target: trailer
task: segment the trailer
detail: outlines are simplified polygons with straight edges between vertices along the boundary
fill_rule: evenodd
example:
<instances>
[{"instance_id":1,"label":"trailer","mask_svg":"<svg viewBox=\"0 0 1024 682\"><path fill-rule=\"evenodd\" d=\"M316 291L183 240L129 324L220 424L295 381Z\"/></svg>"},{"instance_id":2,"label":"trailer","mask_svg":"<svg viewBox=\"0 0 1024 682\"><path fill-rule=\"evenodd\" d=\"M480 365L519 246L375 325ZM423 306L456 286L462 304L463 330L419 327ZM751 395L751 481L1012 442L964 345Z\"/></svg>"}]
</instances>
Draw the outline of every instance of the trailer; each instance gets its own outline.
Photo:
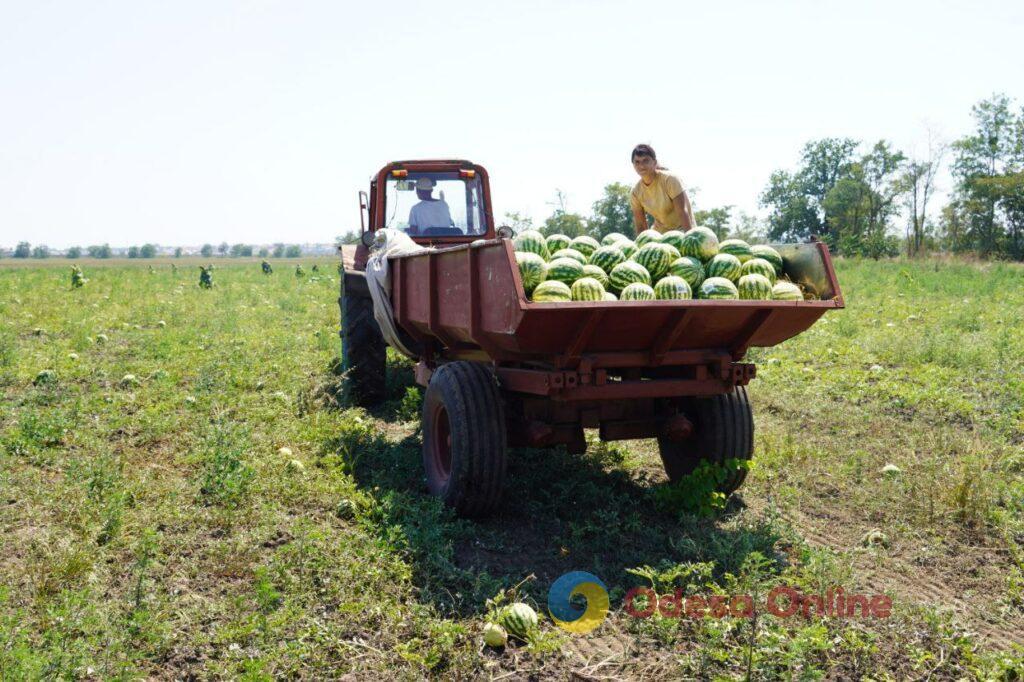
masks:
<instances>
[{"instance_id":1,"label":"trailer","mask_svg":"<svg viewBox=\"0 0 1024 682\"><path fill-rule=\"evenodd\" d=\"M343 250L342 307L343 361L354 401L367 406L384 397L385 345L375 322L363 272L373 232L386 226L407 229L414 240L434 249L390 259L393 313L403 344L418 355L414 377L425 390L422 415L423 461L428 489L463 516L480 516L492 511L500 500L509 446L566 447L570 453L586 452L585 429L596 429L601 441L655 439L669 480L686 477L703 461L749 460L753 452L754 421L745 385L756 376L755 364L743 361L749 347L776 345L807 329L826 312L844 305L827 246L820 242L772 245L783 255L785 274L815 296L811 301L692 300L534 303L528 300L519 273L509 229L494 227L486 169L464 160L394 162L384 167L372 182L369 195L360 193L360 209L369 215L363 226L363 245ZM397 220L402 180L419 186L464 183L464 195L454 191L460 223L425 229ZM747 469L737 466L720 486L724 494L740 487Z\"/></svg>"}]
</instances>

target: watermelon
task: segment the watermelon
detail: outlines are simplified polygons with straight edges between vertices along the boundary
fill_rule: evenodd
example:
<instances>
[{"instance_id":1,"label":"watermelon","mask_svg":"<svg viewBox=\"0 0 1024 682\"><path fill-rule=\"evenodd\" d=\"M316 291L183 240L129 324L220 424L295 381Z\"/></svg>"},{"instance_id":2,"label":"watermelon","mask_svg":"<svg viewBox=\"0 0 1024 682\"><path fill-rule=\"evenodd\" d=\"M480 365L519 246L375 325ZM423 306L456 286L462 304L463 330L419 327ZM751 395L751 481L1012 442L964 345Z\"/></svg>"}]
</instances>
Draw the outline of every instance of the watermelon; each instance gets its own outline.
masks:
<instances>
[{"instance_id":1,"label":"watermelon","mask_svg":"<svg viewBox=\"0 0 1024 682\"><path fill-rule=\"evenodd\" d=\"M602 285L602 288L608 288L609 279L607 274L604 270L597 266L592 264L588 264L583 267L583 276L595 279Z\"/></svg>"},{"instance_id":2,"label":"watermelon","mask_svg":"<svg viewBox=\"0 0 1024 682\"><path fill-rule=\"evenodd\" d=\"M773 286L770 297L774 300L801 301L805 299L802 292L797 285L787 281L779 281Z\"/></svg>"},{"instance_id":3,"label":"watermelon","mask_svg":"<svg viewBox=\"0 0 1024 682\"><path fill-rule=\"evenodd\" d=\"M642 301L655 300L656 296L654 289L647 284L636 282L630 284L623 289L620 296L620 300Z\"/></svg>"},{"instance_id":4,"label":"watermelon","mask_svg":"<svg viewBox=\"0 0 1024 682\"><path fill-rule=\"evenodd\" d=\"M745 262L753 257L749 244L744 240L732 238L722 241L719 245L719 253L728 253L737 257L741 263Z\"/></svg>"},{"instance_id":5,"label":"watermelon","mask_svg":"<svg viewBox=\"0 0 1024 682\"><path fill-rule=\"evenodd\" d=\"M516 251L515 255L526 294L529 296L539 283L540 284L546 277L546 271L547 267L543 258L535 253L531 252Z\"/></svg>"},{"instance_id":6,"label":"watermelon","mask_svg":"<svg viewBox=\"0 0 1024 682\"><path fill-rule=\"evenodd\" d=\"M742 264L741 275L756 274L760 274L766 277L774 285L777 279L774 267L770 262L762 258L754 257Z\"/></svg>"},{"instance_id":7,"label":"watermelon","mask_svg":"<svg viewBox=\"0 0 1024 682\"><path fill-rule=\"evenodd\" d=\"M547 280L557 280L569 286L577 279L583 276L583 264L572 258L561 257L552 260L547 265Z\"/></svg>"},{"instance_id":8,"label":"watermelon","mask_svg":"<svg viewBox=\"0 0 1024 682\"><path fill-rule=\"evenodd\" d=\"M547 280L539 284L533 292L532 300L535 302L558 302L563 301L567 302L572 300L570 287L561 281L553 280Z\"/></svg>"},{"instance_id":9,"label":"watermelon","mask_svg":"<svg viewBox=\"0 0 1024 682\"><path fill-rule=\"evenodd\" d=\"M529 632L538 627L538 617L535 611L528 605L518 601L506 607L500 613L500 624L507 630L509 634L518 638L524 640Z\"/></svg>"},{"instance_id":10,"label":"watermelon","mask_svg":"<svg viewBox=\"0 0 1024 682\"><path fill-rule=\"evenodd\" d=\"M570 248L574 249L588 258L600 245L595 238L586 235L581 235L571 240Z\"/></svg>"},{"instance_id":11,"label":"watermelon","mask_svg":"<svg viewBox=\"0 0 1024 682\"><path fill-rule=\"evenodd\" d=\"M497 648L506 646L508 638L507 633L503 627L495 623L485 623L483 630L484 643L488 646Z\"/></svg>"},{"instance_id":12,"label":"watermelon","mask_svg":"<svg viewBox=\"0 0 1024 682\"><path fill-rule=\"evenodd\" d=\"M739 299L739 294L737 288L730 280L722 277L709 277L703 281L698 290L698 298L705 299Z\"/></svg>"},{"instance_id":13,"label":"watermelon","mask_svg":"<svg viewBox=\"0 0 1024 682\"><path fill-rule=\"evenodd\" d=\"M604 288L598 280L591 277L582 277L574 282L571 288L571 296L573 301L599 301L603 299Z\"/></svg>"},{"instance_id":14,"label":"watermelon","mask_svg":"<svg viewBox=\"0 0 1024 682\"><path fill-rule=\"evenodd\" d=\"M718 239L714 232L708 228L704 227L696 227L686 233L683 242L683 248L680 250L682 255L694 257L704 262L709 260L718 253Z\"/></svg>"},{"instance_id":15,"label":"watermelon","mask_svg":"<svg viewBox=\"0 0 1024 682\"><path fill-rule=\"evenodd\" d=\"M613 232L604 236L601 241L601 245L610 245L616 243L620 241L630 241L628 237L621 233Z\"/></svg>"},{"instance_id":16,"label":"watermelon","mask_svg":"<svg viewBox=\"0 0 1024 682\"><path fill-rule=\"evenodd\" d=\"M773 265L777 276L782 276L784 268L784 262L782 257L777 250L767 245L752 245L751 252L754 257L764 259Z\"/></svg>"},{"instance_id":17,"label":"watermelon","mask_svg":"<svg viewBox=\"0 0 1024 682\"><path fill-rule=\"evenodd\" d=\"M654 287L654 291L658 300L669 300L692 299L692 291L687 281L682 278L677 276L669 275L660 279Z\"/></svg>"},{"instance_id":18,"label":"watermelon","mask_svg":"<svg viewBox=\"0 0 1024 682\"><path fill-rule=\"evenodd\" d=\"M622 240L616 244L627 259L632 258L638 250L638 246L633 241L627 240Z\"/></svg>"},{"instance_id":19,"label":"watermelon","mask_svg":"<svg viewBox=\"0 0 1024 682\"><path fill-rule=\"evenodd\" d=\"M533 230L527 230L516 236L513 243L516 251L534 253L547 261L550 254L548 245L546 239L539 231Z\"/></svg>"},{"instance_id":20,"label":"watermelon","mask_svg":"<svg viewBox=\"0 0 1024 682\"><path fill-rule=\"evenodd\" d=\"M648 270L653 280L658 280L667 272L670 265L681 256L679 252L669 244L651 241L642 246L634 256L634 260Z\"/></svg>"},{"instance_id":21,"label":"watermelon","mask_svg":"<svg viewBox=\"0 0 1024 682\"><path fill-rule=\"evenodd\" d=\"M632 283L641 283L651 285L650 273L641 265L633 261L626 261L616 266L615 266L609 275L610 289L614 292L620 292L628 285Z\"/></svg>"},{"instance_id":22,"label":"watermelon","mask_svg":"<svg viewBox=\"0 0 1024 682\"><path fill-rule=\"evenodd\" d=\"M737 287L740 299L747 300L770 300L772 297L772 284L766 276L756 273L744 275L740 277Z\"/></svg>"},{"instance_id":23,"label":"watermelon","mask_svg":"<svg viewBox=\"0 0 1024 682\"><path fill-rule=\"evenodd\" d=\"M742 267L738 258L732 254L720 253L712 258L705 266L705 270L707 277L722 277L734 281L738 280L742 272Z\"/></svg>"},{"instance_id":24,"label":"watermelon","mask_svg":"<svg viewBox=\"0 0 1024 682\"><path fill-rule=\"evenodd\" d=\"M546 237L547 245L549 252L552 252L566 248L569 248L571 242L570 238L562 234L556 233Z\"/></svg>"},{"instance_id":25,"label":"watermelon","mask_svg":"<svg viewBox=\"0 0 1024 682\"><path fill-rule=\"evenodd\" d=\"M625 261L626 257L618 245L607 245L597 248L590 256L589 263L600 268L608 274L618 264Z\"/></svg>"},{"instance_id":26,"label":"watermelon","mask_svg":"<svg viewBox=\"0 0 1024 682\"><path fill-rule=\"evenodd\" d=\"M671 245L679 251L682 252L682 244L686 234L680 230L670 230L662 234L662 242Z\"/></svg>"},{"instance_id":27,"label":"watermelon","mask_svg":"<svg viewBox=\"0 0 1024 682\"><path fill-rule=\"evenodd\" d=\"M650 242L658 242L662 241L662 235L659 231L652 229L648 229L639 233L635 239L635 243L638 248L641 247Z\"/></svg>"},{"instance_id":28,"label":"watermelon","mask_svg":"<svg viewBox=\"0 0 1024 682\"><path fill-rule=\"evenodd\" d=\"M551 260L563 258L570 258L576 260L581 266L587 263L587 259L583 254L576 250L571 248L565 248L552 253L551 256Z\"/></svg>"},{"instance_id":29,"label":"watermelon","mask_svg":"<svg viewBox=\"0 0 1024 682\"><path fill-rule=\"evenodd\" d=\"M617 301L618 297L613 293L609 291L605 291L603 295L603 301Z\"/></svg>"},{"instance_id":30,"label":"watermelon","mask_svg":"<svg viewBox=\"0 0 1024 682\"><path fill-rule=\"evenodd\" d=\"M700 260L691 256L684 256L675 260L669 267L668 274L680 277L686 281L692 290L696 290L705 277L704 269Z\"/></svg>"}]
</instances>

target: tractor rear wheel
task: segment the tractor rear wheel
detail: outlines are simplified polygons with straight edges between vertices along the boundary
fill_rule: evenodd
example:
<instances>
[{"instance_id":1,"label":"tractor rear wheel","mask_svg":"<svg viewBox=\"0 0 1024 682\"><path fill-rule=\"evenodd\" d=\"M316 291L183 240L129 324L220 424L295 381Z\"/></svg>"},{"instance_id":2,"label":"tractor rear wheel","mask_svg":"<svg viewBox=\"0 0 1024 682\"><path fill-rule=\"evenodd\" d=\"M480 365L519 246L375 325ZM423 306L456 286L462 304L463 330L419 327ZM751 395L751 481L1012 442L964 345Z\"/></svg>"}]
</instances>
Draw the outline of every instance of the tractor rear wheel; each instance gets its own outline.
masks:
<instances>
[{"instance_id":1,"label":"tractor rear wheel","mask_svg":"<svg viewBox=\"0 0 1024 682\"><path fill-rule=\"evenodd\" d=\"M506 429L503 403L494 374L489 367L480 363L457 361L442 365L432 375L424 397L422 411L423 460L429 491L462 516L477 517L490 513L498 506L504 482L506 467Z\"/></svg>"},{"instance_id":2,"label":"tractor rear wheel","mask_svg":"<svg viewBox=\"0 0 1024 682\"><path fill-rule=\"evenodd\" d=\"M343 368L346 373L349 395L355 404L365 408L384 401L386 389L386 346L374 316L372 299L367 295L361 295L357 292L346 291L342 296L342 344Z\"/></svg>"},{"instance_id":3,"label":"tractor rear wheel","mask_svg":"<svg viewBox=\"0 0 1024 682\"><path fill-rule=\"evenodd\" d=\"M684 407L685 414L693 424L692 436L680 442L662 436L658 440L660 454L669 479L674 482L693 472L701 462L706 460L719 465L731 459L746 461L752 457L753 449L754 423L750 404L745 387L735 387L732 392L705 398L694 398L687 401ZM741 468L730 472L729 476L719 487L719 491L728 495L740 487L746 477L747 469Z\"/></svg>"}]
</instances>

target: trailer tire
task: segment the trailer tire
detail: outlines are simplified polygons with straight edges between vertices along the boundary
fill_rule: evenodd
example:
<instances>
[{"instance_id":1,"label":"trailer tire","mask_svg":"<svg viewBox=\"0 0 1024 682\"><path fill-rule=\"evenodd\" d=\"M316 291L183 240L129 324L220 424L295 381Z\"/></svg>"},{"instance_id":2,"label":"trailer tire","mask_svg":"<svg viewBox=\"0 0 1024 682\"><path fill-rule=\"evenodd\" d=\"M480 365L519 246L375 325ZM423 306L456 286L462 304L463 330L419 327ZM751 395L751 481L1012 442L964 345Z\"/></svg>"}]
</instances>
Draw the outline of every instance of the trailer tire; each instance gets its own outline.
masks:
<instances>
[{"instance_id":1,"label":"trailer tire","mask_svg":"<svg viewBox=\"0 0 1024 682\"><path fill-rule=\"evenodd\" d=\"M693 472L700 462L706 460L719 464L731 459L746 461L750 459L753 453L754 422L749 400L745 387L736 387L732 392L706 398L694 398L687 401L684 407L685 414L693 424L693 435L684 441L674 441L664 437L658 438L659 450L668 478L674 482ZM738 489L745 479L747 470L743 468L731 472L729 477L719 486L719 491L728 495Z\"/></svg>"},{"instance_id":2,"label":"trailer tire","mask_svg":"<svg viewBox=\"0 0 1024 682\"><path fill-rule=\"evenodd\" d=\"M369 407L382 402L386 393L386 346L374 316L372 298L347 291L342 297L342 350L343 368L346 373L347 386L350 399L358 406Z\"/></svg>"},{"instance_id":3,"label":"trailer tire","mask_svg":"<svg viewBox=\"0 0 1024 682\"><path fill-rule=\"evenodd\" d=\"M456 361L442 365L432 375L424 397L422 410L423 460L427 483L431 494L440 498L461 516L476 517L487 515L499 505L506 469L506 427L503 403L496 379L489 367L480 363Z\"/></svg>"}]
</instances>

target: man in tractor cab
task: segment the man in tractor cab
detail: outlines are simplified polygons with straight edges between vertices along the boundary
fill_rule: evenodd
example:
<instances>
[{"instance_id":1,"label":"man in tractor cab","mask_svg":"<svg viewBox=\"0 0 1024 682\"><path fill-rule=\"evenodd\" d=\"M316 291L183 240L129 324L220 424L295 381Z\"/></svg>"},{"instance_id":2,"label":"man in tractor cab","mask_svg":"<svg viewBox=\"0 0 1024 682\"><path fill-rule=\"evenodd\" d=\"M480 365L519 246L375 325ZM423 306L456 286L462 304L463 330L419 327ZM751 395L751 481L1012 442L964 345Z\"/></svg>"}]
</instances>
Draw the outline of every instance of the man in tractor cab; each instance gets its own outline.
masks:
<instances>
[{"instance_id":1,"label":"man in tractor cab","mask_svg":"<svg viewBox=\"0 0 1024 682\"><path fill-rule=\"evenodd\" d=\"M427 228L450 228L454 227L449 208L446 202L442 199L433 199L432 192L435 184L432 178L422 177L416 181L416 192L419 202L411 207L408 222L408 231L412 234L422 234Z\"/></svg>"}]
</instances>

